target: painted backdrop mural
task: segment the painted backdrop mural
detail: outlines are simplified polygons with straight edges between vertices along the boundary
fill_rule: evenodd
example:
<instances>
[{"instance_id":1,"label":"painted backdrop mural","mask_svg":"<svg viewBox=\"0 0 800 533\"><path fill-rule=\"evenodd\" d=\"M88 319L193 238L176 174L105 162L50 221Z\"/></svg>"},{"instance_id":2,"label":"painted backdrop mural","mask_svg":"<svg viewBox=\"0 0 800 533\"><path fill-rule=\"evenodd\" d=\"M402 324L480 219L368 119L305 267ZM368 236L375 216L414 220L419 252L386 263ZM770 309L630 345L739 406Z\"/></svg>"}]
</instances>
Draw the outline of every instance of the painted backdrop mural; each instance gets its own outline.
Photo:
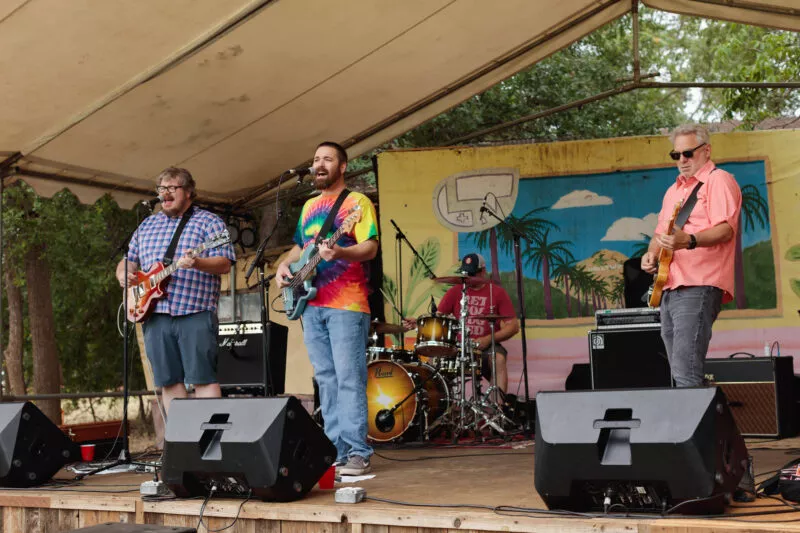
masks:
<instances>
[{"instance_id":1,"label":"painted backdrop mural","mask_svg":"<svg viewBox=\"0 0 800 533\"><path fill-rule=\"evenodd\" d=\"M676 180L675 168L655 168L641 170L520 180L518 200L511 213L498 213L502 219L506 216L528 236L522 247L526 318L554 319L590 316L598 309L624 307L622 265L628 258L641 256L646 250L656 224L664 192ZM736 282L736 300L726 305L726 309L774 309L776 305L776 286L764 161L719 164L736 177L743 194L741 230L737 243ZM512 238L510 228L497 226L497 246L492 250L489 232L458 234L458 256L477 250L488 258L496 254L501 282L516 298Z\"/></svg>"}]
</instances>

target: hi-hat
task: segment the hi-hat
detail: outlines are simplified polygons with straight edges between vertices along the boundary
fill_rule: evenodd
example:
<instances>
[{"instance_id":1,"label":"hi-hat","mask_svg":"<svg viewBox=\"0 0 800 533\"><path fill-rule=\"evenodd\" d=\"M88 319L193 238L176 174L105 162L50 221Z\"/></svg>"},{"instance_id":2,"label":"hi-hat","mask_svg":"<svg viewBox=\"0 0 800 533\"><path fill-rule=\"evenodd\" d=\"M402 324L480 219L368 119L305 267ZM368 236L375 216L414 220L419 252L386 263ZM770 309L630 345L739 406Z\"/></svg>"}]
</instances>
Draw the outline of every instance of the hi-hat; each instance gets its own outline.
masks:
<instances>
[{"instance_id":1,"label":"hi-hat","mask_svg":"<svg viewBox=\"0 0 800 533\"><path fill-rule=\"evenodd\" d=\"M371 332L374 332L378 334L403 334L406 330L405 326L385 322L373 321L370 325Z\"/></svg>"},{"instance_id":2,"label":"hi-hat","mask_svg":"<svg viewBox=\"0 0 800 533\"><path fill-rule=\"evenodd\" d=\"M505 320L515 318L514 316L494 314L487 314L483 315L478 315L470 316L470 318L475 319L479 319L491 321L496 320Z\"/></svg>"},{"instance_id":3,"label":"hi-hat","mask_svg":"<svg viewBox=\"0 0 800 533\"><path fill-rule=\"evenodd\" d=\"M451 276L446 276L433 278L433 281L439 283L455 285L460 285L464 282L469 288L478 287L489 282L489 280L481 277L461 275L455 275Z\"/></svg>"}]
</instances>

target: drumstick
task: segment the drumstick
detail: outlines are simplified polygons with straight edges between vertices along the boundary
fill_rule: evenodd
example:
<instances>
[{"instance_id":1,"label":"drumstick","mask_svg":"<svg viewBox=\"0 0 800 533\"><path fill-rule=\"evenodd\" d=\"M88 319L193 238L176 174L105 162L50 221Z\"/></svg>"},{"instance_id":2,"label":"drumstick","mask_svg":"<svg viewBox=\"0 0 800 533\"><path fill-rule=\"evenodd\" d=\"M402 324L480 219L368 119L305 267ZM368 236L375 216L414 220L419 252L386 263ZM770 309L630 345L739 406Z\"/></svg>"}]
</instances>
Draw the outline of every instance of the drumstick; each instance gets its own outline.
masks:
<instances>
[{"instance_id":1,"label":"drumstick","mask_svg":"<svg viewBox=\"0 0 800 533\"><path fill-rule=\"evenodd\" d=\"M383 288L379 288L380 291L384 297L387 302L389 302L392 307L396 313L397 313L401 320L404 318L402 313L395 305L393 301L389 298L388 297L384 291Z\"/></svg>"}]
</instances>

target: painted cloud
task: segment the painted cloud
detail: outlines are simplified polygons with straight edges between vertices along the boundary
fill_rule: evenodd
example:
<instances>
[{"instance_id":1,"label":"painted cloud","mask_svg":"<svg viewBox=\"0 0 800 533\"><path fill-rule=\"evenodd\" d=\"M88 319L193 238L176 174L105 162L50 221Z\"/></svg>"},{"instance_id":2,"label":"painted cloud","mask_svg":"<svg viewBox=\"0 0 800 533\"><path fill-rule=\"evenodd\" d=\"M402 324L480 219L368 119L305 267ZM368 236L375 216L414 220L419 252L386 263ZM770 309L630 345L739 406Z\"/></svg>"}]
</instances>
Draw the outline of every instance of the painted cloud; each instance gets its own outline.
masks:
<instances>
[{"instance_id":1,"label":"painted cloud","mask_svg":"<svg viewBox=\"0 0 800 533\"><path fill-rule=\"evenodd\" d=\"M608 229L601 241L639 241L643 239L642 234L652 235L656 227L658 220L658 213L651 213L642 218L626 217L615 220Z\"/></svg>"},{"instance_id":2,"label":"painted cloud","mask_svg":"<svg viewBox=\"0 0 800 533\"><path fill-rule=\"evenodd\" d=\"M575 190L566 195L561 197L550 209L560 209L606 205L614 204L611 198L606 196L601 196L589 190Z\"/></svg>"}]
</instances>

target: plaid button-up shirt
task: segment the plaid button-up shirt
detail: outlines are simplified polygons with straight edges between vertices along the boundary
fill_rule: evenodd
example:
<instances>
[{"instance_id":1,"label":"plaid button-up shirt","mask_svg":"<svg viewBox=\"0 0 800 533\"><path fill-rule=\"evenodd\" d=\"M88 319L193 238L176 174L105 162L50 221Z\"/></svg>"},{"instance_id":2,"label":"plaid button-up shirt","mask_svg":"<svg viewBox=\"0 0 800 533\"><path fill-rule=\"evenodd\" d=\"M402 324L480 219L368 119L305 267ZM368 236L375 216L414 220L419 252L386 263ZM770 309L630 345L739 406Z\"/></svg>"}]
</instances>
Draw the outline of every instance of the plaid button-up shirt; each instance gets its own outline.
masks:
<instances>
[{"instance_id":1,"label":"plaid button-up shirt","mask_svg":"<svg viewBox=\"0 0 800 533\"><path fill-rule=\"evenodd\" d=\"M180 316L208 310L215 311L217 307L220 288L220 276L202 272L196 269L178 269L170 276L166 289L167 295L156 303L154 312ZM158 261L162 261L176 229L182 217L171 218L161 212L146 218L134 234L129 245L128 260L139 265L142 270L146 272ZM172 260L176 261L189 250L218 235L227 229L221 218L205 210L194 207L194 211L183 230ZM198 257L225 257L234 263L235 257L233 248L229 243L217 248L206 250Z\"/></svg>"}]
</instances>

